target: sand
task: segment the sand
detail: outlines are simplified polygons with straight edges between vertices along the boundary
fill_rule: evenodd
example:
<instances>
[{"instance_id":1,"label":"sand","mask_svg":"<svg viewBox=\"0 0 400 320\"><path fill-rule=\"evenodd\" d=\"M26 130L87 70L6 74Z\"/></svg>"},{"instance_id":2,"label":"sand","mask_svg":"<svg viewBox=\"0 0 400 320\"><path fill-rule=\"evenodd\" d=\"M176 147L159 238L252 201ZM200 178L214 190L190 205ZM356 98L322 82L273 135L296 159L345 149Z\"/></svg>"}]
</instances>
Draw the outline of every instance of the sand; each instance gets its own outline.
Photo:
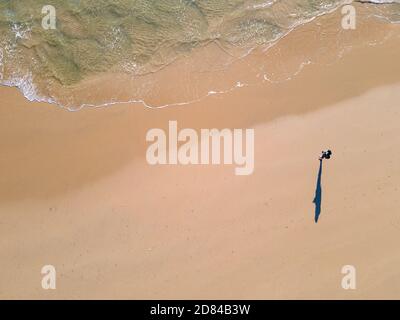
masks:
<instances>
[{"instance_id":1,"label":"sand","mask_svg":"<svg viewBox=\"0 0 400 320\"><path fill-rule=\"evenodd\" d=\"M184 106L153 110L138 104L116 105L112 107L68 112L53 105L27 102L16 89L0 88L0 216L0 299L28 298L39 299L109 298L138 299L196 298L315 299L399 298L400 255L398 251L400 220L398 216L400 173L398 169L400 135L398 102L400 98L399 65L397 61L400 51L399 30L397 26L382 25L374 36L393 34L391 38L379 45L357 47L328 65L322 61L309 65L290 81L246 87ZM167 128L169 120L177 120L180 127L203 128L255 128L255 173L249 176L234 176L233 166L149 166L145 159L147 129L156 127ZM334 151L333 159L323 162L322 183L322 212L318 223L314 223L314 196L319 163L317 158L321 150L328 147ZM57 290L41 289L41 267L50 264L57 269ZM341 286L343 265L353 265L357 272L356 290L344 290ZM288 37L281 45L290 47L294 58L305 46L297 40L302 30ZM365 30L354 37L362 43L372 33ZM261 56L256 54L251 58L255 64ZM317 20L310 29L319 27Z\"/></svg>"}]
</instances>

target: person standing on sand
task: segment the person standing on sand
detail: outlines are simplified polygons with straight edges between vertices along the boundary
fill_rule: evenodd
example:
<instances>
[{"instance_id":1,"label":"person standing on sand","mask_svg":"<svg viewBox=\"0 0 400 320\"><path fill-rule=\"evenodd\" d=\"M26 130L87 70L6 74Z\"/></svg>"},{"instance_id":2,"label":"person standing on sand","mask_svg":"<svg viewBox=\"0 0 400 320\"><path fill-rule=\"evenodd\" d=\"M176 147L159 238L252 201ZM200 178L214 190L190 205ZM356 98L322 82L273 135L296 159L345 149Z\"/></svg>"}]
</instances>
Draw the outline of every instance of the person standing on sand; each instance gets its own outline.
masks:
<instances>
[{"instance_id":1,"label":"person standing on sand","mask_svg":"<svg viewBox=\"0 0 400 320\"><path fill-rule=\"evenodd\" d=\"M322 151L322 153L320 157L319 156L319 161L320 161L318 174L317 178L317 182L316 186L315 195L313 202L315 205L314 221L317 223L319 219L320 213L321 215L322 195L322 160L325 159L329 159L332 155L332 151L328 149L327 151Z\"/></svg>"},{"instance_id":2,"label":"person standing on sand","mask_svg":"<svg viewBox=\"0 0 400 320\"><path fill-rule=\"evenodd\" d=\"M324 159L330 159L331 155L332 155L332 151L328 149L327 151L322 151L322 155L319 158L320 162L321 161Z\"/></svg>"}]
</instances>

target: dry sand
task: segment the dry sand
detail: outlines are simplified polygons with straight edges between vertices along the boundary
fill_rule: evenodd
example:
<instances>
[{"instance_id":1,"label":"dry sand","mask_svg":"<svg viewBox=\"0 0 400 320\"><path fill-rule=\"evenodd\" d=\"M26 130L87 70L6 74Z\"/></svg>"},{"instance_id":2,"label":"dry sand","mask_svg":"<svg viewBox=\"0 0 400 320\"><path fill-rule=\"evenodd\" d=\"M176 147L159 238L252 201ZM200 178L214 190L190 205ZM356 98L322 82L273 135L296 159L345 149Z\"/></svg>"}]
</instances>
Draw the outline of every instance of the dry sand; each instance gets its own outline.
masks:
<instances>
[{"instance_id":1,"label":"dry sand","mask_svg":"<svg viewBox=\"0 0 400 320\"><path fill-rule=\"evenodd\" d=\"M0 217L0 298L69 298L318 298L400 298L400 257L397 246L400 240L399 191L400 97L399 71L400 31L397 26L381 26L376 35L393 33L393 37L380 45L355 48L328 66L324 63L311 64L290 81L247 87L185 106L154 110L138 105L118 105L110 108L88 109L72 113L47 104L27 102L15 89L0 88ZM252 176L235 177L232 166L149 166L145 160L145 134L148 129L156 127L166 128L169 120L178 120L179 127L204 128L254 128L256 137L255 172ZM334 151L333 159L324 162L322 177L322 211L319 222L315 225L313 200L316 184L319 151L328 147ZM57 289L45 291L41 287L41 267L48 264L55 265L57 272ZM343 265L355 265L357 272L357 290L344 290L341 286ZM318 27L318 22L292 34L281 45L293 48L294 58L303 45L295 40L303 31Z\"/></svg>"}]
</instances>

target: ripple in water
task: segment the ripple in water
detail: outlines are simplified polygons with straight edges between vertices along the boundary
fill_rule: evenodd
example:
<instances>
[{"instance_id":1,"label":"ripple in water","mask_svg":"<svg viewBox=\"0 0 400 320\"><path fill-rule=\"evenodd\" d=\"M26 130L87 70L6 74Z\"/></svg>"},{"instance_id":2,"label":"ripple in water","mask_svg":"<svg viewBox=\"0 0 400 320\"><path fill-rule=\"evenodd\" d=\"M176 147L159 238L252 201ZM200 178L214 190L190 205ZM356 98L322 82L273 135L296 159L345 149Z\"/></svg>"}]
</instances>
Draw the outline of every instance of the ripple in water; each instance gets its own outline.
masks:
<instances>
[{"instance_id":1,"label":"ripple in water","mask_svg":"<svg viewBox=\"0 0 400 320\"><path fill-rule=\"evenodd\" d=\"M44 30L41 25L42 19L42 7L49 3L45 0L3 0L0 4L0 84L18 87L29 100L46 101L67 107L72 110L87 106L109 105L118 102L141 101L148 106L157 107L166 106L155 98L151 104L147 99L161 92L160 85L170 82L164 69L175 62L182 63L177 69L182 79L186 77L185 92L171 95L167 104L182 104L200 99L205 96L227 91L248 85L237 80L227 87L215 88L219 76L223 77L227 67L246 56L255 49L264 51L295 28L341 6L346 1L324 0L132 0L51 0L57 11L57 28L53 30ZM384 5L373 5L373 14L390 22L400 22L400 4L395 3ZM273 81L271 74L266 73L263 65L252 67L253 76L264 81ZM211 46L205 56L199 58L201 66L191 66L193 59L187 57L198 54ZM298 64L292 75L311 62L305 57ZM154 80L154 74L158 75L159 80Z\"/></svg>"}]
</instances>

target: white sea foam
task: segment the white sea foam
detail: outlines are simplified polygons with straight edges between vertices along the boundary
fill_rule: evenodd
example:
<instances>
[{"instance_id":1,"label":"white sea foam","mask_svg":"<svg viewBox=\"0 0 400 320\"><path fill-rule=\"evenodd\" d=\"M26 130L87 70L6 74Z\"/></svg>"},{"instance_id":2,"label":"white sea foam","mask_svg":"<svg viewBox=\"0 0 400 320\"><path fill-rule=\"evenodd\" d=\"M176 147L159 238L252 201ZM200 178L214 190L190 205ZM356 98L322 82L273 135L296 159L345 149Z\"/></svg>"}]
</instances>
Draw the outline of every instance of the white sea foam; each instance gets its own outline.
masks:
<instances>
[{"instance_id":1,"label":"white sea foam","mask_svg":"<svg viewBox=\"0 0 400 320\"><path fill-rule=\"evenodd\" d=\"M54 99L47 97L42 96L38 93L36 85L34 83L32 74L29 73L23 76L18 76L14 75L9 79L4 80L3 78L0 83L1 85L18 88L27 100L32 101L53 103L57 103Z\"/></svg>"},{"instance_id":2,"label":"white sea foam","mask_svg":"<svg viewBox=\"0 0 400 320\"><path fill-rule=\"evenodd\" d=\"M14 34L15 35L15 39L29 39L32 30L30 26L25 24L15 23L12 24L11 30Z\"/></svg>"}]
</instances>

